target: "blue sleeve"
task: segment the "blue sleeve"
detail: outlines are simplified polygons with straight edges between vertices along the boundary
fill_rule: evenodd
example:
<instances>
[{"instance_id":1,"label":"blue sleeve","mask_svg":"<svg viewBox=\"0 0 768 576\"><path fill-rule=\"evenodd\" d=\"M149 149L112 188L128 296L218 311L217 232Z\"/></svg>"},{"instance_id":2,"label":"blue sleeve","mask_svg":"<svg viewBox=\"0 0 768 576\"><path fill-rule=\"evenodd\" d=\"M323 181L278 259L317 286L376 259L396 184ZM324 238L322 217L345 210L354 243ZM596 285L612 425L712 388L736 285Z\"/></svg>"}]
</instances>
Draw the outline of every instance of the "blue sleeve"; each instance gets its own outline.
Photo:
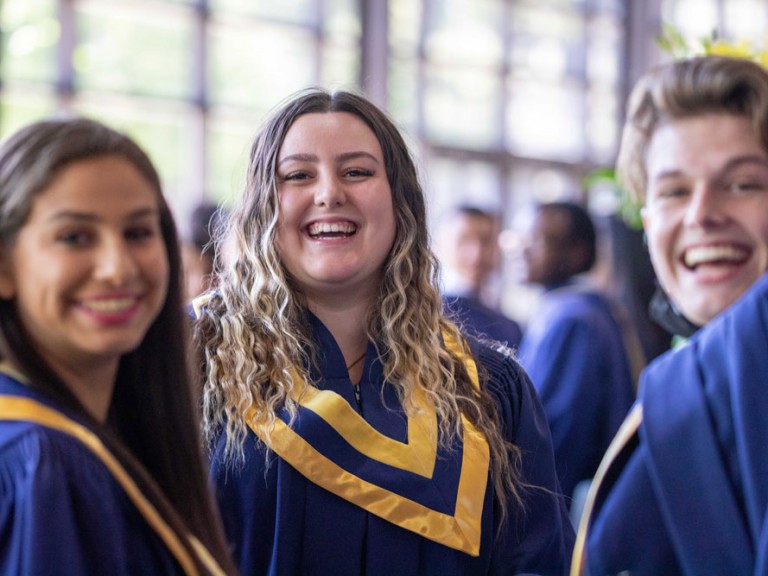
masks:
<instances>
[{"instance_id":1,"label":"blue sleeve","mask_svg":"<svg viewBox=\"0 0 768 576\"><path fill-rule=\"evenodd\" d=\"M647 463L647 447L641 443L630 456L619 477L603 503L590 528L586 556L588 564L588 574L595 576L609 574L629 573L639 576L674 576L683 574L675 556L670 537L665 527L663 515L652 484L651 476Z\"/></svg>"},{"instance_id":2,"label":"blue sleeve","mask_svg":"<svg viewBox=\"0 0 768 576\"><path fill-rule=\"evenodd\" d=\"M521 360L533 383L542 402L551 431L556 465L563 492L569 497L578 483L593 476L608 445L618 429L634 399L630 372L620 335L602 325L596 316L565 313L557 316L535 340L525 336L521 348Z\"/></svg>"},{"instance_id":3,"label":"blue sleeve","mask_svg":"<svg viewBox=\"0 0 768 576\"><path fill-rule=\"evenodd\" d=\"M56 432L33 428L2 444L0 451L0 573L45 575L72 574L85 575L178 574L180 569L159 539L151 530L102 464L76 441ZM0 438L13 426L29 426L25 423L2 423Z\"/></svg>"},{"instance_id":4,"label":"blue sleeve","mask_svg":"<svg viewBox=\"0 0 768 576\"><path fill-rule=\"evenodd\" d=\"M227 464L224 457L225 437L223 432L213 452L210 470L211 479L215 486L216 496L227 538L232 548L233 557L242 574L269 574L277 531L277 496L276 492L278 464L274 455L270 467L266 466L264 449L254 434L249 430L244 447L244 461Z\"/></svg>"},{"instance_id":5,"label":"blue sleeve","mask_svg":"<svg viewBox=\"0 0 768 576\"><path fill-rule=\"evenodd\" d=\"M521 491L524 509L512 501L503 536L506 542L497 544L493 560L493 571L497 574L507 574L513 565L517 574L527 572L546 575L567 573L570 563L574 534L555 470L550 432L542 407L527 375L511 356L488 348L482 348L478 358L489 374L489 389L496 399L506 439L518 447L521 454L520 478L525 485Z\"/></svg>"}]
</instances>

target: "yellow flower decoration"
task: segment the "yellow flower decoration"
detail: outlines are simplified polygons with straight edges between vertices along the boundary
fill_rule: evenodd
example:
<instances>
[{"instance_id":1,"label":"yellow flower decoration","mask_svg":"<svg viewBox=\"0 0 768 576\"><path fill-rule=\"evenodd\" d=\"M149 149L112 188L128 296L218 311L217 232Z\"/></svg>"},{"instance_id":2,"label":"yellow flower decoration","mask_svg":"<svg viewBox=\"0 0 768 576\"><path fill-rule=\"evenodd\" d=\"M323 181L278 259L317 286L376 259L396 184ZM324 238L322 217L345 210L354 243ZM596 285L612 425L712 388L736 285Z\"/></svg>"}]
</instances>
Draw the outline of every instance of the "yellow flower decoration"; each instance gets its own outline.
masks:
<instances>
[{"instance_id":1,"label":"yellow flower decoration","mask_svg":"<svg viewBox=\"0 0 768 576\"><path fill-rule=\"evenodd\" d=\"M724 40L717 40L704 47L704 53L708 55L718 55L751 60L755 59L755 52L750 42L744 40L731 44Z\"/></svg>"},{"instance_id":2,"label":"yellow flower decoration","mask_svg":"<svg viewBox=\"0 0 768 576\"><path fill-rule=\"evenodd\" d=\"M692 42L684 37L678 29L666 22L663 26L662 35L657 39L657 43L662 50L676 58L685 58L693 56L712 55L717 55L750 60L768 68L768 46L758 50L749 40L729 40L716 37L714 31L710 37L700 38Z\"/></svg>"}]
</instances>

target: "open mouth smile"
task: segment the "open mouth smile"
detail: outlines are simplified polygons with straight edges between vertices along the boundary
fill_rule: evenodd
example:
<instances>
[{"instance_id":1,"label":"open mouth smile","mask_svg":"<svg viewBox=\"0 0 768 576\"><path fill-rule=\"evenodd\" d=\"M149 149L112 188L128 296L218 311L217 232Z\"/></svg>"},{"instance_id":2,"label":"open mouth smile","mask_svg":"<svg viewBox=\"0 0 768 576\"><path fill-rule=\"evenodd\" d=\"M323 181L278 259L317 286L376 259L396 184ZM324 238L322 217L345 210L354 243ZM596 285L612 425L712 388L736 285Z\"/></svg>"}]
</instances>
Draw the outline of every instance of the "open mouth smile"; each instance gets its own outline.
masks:
<instances>
[{"instance_id":1,"label":"open mouth smile","mask_svg":"<svg viewBox=\"0 0 768 576\"><path fill-rule=\"evenodd\" d=\"M683 258L683 262L688 269L695 270L700 266L735 266L741 264L747 260L749 256L749 251L745 248L734 245L711 245L691 248L685 251Z\"/></svg>"},{"instance_id":2,"label":"open mouth smile","mask_svg":"<svg viewBox=\"0 0 768 576\"><path fill-rule=\"evenodd\" d=\"M337 222L333 223L312 223L307 228L307 234L313 239L319 240L326 239L344 238L353 236L357 230L357 226L351 222Z\"/></svg>"}]
</instances>

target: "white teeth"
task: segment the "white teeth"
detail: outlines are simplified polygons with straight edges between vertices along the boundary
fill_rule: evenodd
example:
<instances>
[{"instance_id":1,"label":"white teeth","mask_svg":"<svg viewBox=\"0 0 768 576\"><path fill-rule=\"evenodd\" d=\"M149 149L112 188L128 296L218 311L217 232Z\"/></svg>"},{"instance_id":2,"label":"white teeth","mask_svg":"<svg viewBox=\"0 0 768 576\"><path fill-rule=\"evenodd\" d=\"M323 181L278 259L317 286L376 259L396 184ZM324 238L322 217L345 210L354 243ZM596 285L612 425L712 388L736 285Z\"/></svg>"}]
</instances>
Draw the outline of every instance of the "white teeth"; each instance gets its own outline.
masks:
<instances>
[{"instance_id":1,"label":"white teeth","mask_svg":"<svg viewBox=\"0 0 768 576\"><path fill-rule=\"evenodd\" d=\"M87 308L96 312L105 313L111 313L120 312L128 309L134 305L135 299L133 298L116 298L114 299L104 299L88 301L82 305Z\"/></svg>"},{"instance_id":2,"label":"white teeth","mask_svg":"<svg viewBox=\"0 0 768 576\"><path fill-rule=\"evenodd\" d=\"M716 262L737 262L747 258L747 251L740 248L728 245L720 245L718 246L708 246L692 248L686 251L684 260L687 267L694 267L698 265Z\"/></svg>"},{"instance_id":3,"label":"white teeth","mask_svg":"<svg viewBox=\"0 0 768 576\"><path fill-rule=\"evenodd\" d=\"M309 234L314 237L324 234L351 234L355 232L356 228L354 224L347 222L341 223L314 223L309 226L308 231Z\"/></svg>"}]
</instances>

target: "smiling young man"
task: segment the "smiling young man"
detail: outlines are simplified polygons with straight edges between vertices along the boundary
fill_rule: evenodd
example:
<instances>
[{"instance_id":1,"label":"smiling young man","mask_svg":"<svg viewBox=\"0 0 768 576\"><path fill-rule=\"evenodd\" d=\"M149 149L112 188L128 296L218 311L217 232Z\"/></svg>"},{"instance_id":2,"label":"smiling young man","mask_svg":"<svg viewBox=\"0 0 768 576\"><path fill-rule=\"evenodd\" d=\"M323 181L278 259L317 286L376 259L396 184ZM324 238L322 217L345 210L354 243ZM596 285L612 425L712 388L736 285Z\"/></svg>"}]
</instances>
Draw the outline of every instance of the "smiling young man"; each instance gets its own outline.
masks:
<instances>
[{"instance_id":1,"label":"smiling young man","mask_svg":"<svg viewBox=\"0 0 768 576\"><path fill-rule=\"evenodd\" d=\"M765 479L768 471L765 380L768 345L768 128L768 72L747 60L711 56L676 62L650 72L638 85L631 96L618 167L625 186L644 204L643 217L650 254L662 289L671 304L666 308L692 329L688 344L657 359L641 376L639 399L607 453L597 477L583 518L573 564L573 573L608 574L764 574L768 568L768 542L764 530L768 498Z\"/></svg>"}]
</instances>

